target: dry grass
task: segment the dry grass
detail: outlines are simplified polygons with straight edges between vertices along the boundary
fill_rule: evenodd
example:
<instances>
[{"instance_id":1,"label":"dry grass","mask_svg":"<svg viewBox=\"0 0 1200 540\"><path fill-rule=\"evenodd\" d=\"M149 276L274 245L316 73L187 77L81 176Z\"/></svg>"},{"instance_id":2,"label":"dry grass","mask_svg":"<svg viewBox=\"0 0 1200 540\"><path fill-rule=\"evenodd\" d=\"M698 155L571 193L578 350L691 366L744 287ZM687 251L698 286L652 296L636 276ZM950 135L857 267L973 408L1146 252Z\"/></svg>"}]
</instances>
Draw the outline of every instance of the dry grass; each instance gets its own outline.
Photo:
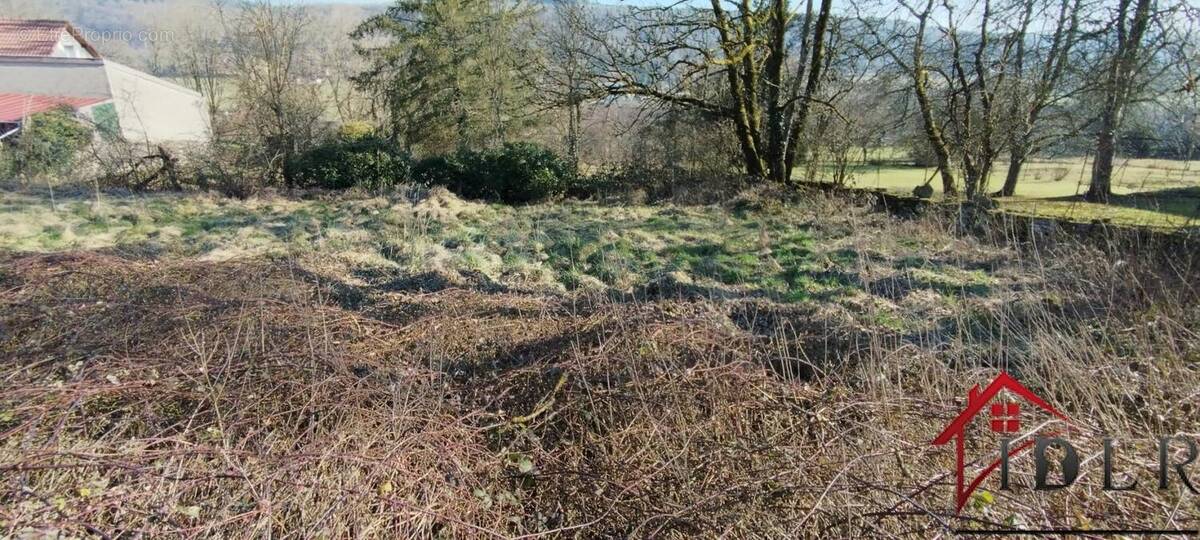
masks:
<instances>
[{"instance_id":1,"label":"dry grass","mask_svg":"<svg viewBox=\"0 0 1200 540\"><path fill-rule=\"evenodd\" d=\"M870 537L947 535L950 529L1011 523L1044 526L1197 527L1200 517L1195 498L1179 489L1102 493L1097 467L1089 465L1076 488L1035 495L1026 487L975 501L960 517L952 515L952 450L928 443L959 410L967 388L1006 368L1072 418L1083 457L1093 458L1102 432L1145 447L1125 455L1121 470L1140 470L1144 487L1152 484L1152 434L1195 434L1200 358L1194 260L1177 259L1175 268L1106 254L1066 242L1034 251L955 235L936 218L899 222L833 201L816 201L779 210L811 226L817 268L847 287L787 302L742 288L716 290L665 275L633 288L568 293L507 287L466 271L355 273L313 255L207 262L176 256L140 258L95 251L2 255L0 270L0 529L8 536L189 537ZM1016 460L1015 482L1028 486L1032 470L1026 460Z\"/></svg>"}]
</instances>

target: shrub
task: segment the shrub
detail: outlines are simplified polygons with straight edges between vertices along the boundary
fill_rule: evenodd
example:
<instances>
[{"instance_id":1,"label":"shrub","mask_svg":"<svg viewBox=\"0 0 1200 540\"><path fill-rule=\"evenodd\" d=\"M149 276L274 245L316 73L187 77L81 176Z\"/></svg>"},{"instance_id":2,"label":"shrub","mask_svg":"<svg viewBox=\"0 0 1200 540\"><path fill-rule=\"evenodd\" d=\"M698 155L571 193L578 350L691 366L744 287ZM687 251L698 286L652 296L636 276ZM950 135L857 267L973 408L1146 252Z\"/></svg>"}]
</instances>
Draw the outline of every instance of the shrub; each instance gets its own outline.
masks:
<instances>
[{"instance_id":1,"label":"shrub","mask_svg":"<svg viewBox=\"0 0 1200 540\"><path fill-rule=\"evenodd\" d=\"M97 132L107 140L115 140L121 138L121 131L118 115L114 103L107 103L96 106L92 110L93 123Z\"/></svg>"},{"instance_id":2,"label":"shrub","mask_svg":"<svg viewBox=\"0 0 1200 540\"><path fill-rule=\"evenodd\" d=\"M356 186L372 190L384 189L410 180L411 160L391 142L368 134L357 134L352 138L340 138L317 147L301 155L288 166L288 178L291 184L298 187L317 187L329 189L345 189Z\"/></svg>"},{"instance_id":3,"label":"shrub","mask_svg":"<svg viewBox=\"0 0 1200 540\"><path fill-rule=\"evenodd\" d=\"M411 176L414 181L422 184L443 186L460 195L465 195L465 186L468 176L467 172L468 168L464 159L472 162L470 153L461 153L454 155L428 157L417 162L413 167Z\"/></svg>"},{"instance_id":4,"label":"shrub","mask_svg":"<svg viewBox=\"0 0 1200 540\"><path fill-rule=\"evenodd\" d=\"M632 167L623 167L613 166L597 170L585 175L581 175L568 187L567 196L578 199L601 198L626 195L636 189L643 189L648 187L647 176L642 174L640 168L636 173Z\"/></svg>"},{"instance_id":5,"label":"shrub","mask_svg":"<svg viewBox=\"0 0 1200 540\"><path fill-rule=\"evenodd\" d=\"M515 204L529 203L564 194L571 178L569 165L554 152L531 143L517 143L506 145L499 149L480 152L462 151L450 156L437 156L424 159L413 168L413 180L431 185L441 185L466 198L491 200Z\"/></svg>"},{"instance_id":6,"label":"shrub","mask_svg":"<svg viewBox=\"0 0 1200 540\"><path fill-rule=\"evenodd\" d=\"M568 186L571 167L552 150L530 143L506 144L502 149L483 153L478 161L483 178L477 185L483 190L482 197L498 199L504 202L519 204L538 201L563 194Z\"/></svg>"},{"instance_id":7,"label":"shrub","mask_svg":"<svg viewBox=\"0 0 1200 540\"><path fill-rule=\"evenodd\" d=\"M228 196L239 198L245 198L253 195L266 186L278 183L278 169L261 159L256 147L235 139L224 139L213 143L207 151L199 155L195 180L198 187L202 189L214 189Z\"/></svg>"},{"instance_id":8,"label":"shrub","mask_svg":"<svg viewBox=\"0 0 1200 540\"><path fill-rule=\"evenodd\" d=\"M191 149L173 149L163 145L149 146L103 135L93 147L92 156L98 174L95 180L96 185L135 190L164 189L179 190L195 181L199 184L199 170L195 165L195 154L186 151ZM181 157L179 150L187 152Z\"/></svg>"},{"instance_id":9,"label":"shrub","mask_svg":"<svg viewBox=\"0 0 1200 540\"><path fill-rule=\"evenodd\" d=\"M601 169L575 179L568 185L566 193L570 197L582 199L619 199L632 204L667 201L682 204L710 204L724 201L748 186L751 179L737 171L724 173L710 170L696 170L679 167L668 167L639 162L633 162L626 165Z\"/></svg>"},{"instance_id":10,"label":"shrub","mask_svg":"<svg viewBox=\"0 0 1200 540\"><path fill-rule=\"evenodd\" d=\"M12 149L0 144L0 182L11 180L16 175L14 158Z\"/></svg>"},{"instance_id":11,"label":"shrub","mask_svg":"<svg viewBox=\"0 0 1200 540\"><path fill-rule=\"evenodd\" d=\"M374 126L367 122L363 121L350 121L345 123L338 129L338 138L347 142L357 142L372 138L375 134Z\"/></svg>"},{"instance_id":12,"label":"shrub","mask_svg":"<svg viewBox=\"0 0 1200 540\"><path fill-rule=\"evenodd\" d=\"M92 140L92 130L76 119L70 108L62 108L32 115L25 124L12 154L12 169L15 174L36 175L61 173L69 169L74 164L78 152Z\"/></svg>"}]
</instances>

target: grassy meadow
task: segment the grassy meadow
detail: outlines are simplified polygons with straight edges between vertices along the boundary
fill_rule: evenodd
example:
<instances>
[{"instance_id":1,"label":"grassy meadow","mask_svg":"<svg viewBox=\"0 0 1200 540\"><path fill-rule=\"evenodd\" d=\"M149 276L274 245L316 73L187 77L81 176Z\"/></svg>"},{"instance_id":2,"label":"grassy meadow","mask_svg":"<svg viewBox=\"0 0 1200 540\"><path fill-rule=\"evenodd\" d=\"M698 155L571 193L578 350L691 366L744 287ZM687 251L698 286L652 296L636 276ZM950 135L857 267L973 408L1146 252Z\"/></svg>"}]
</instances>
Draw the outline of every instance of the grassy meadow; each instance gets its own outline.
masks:
<instances>
[{"instance_id":1,"label":"grassy meadow","mask_svg":"<svg viewBox=\"0 0 1200 540\"><path fill-rule=\"evenodd\" d=\"M1034 159L1025 166L1014 197L998 199L1002 208L1015 213L1053 217L1077 221L1107 220L1115 223L1161 227L1191 226L1200 223L1200 161L1184 161L1145 159L1119 159L1116 164L1113 181L1114 198L1108 206L1081 201L1090 181L1090 161L1084 158L1059 158L1055 159ZM889 164L885 161L877 161L880 165L857 165L852 167L852 185L863 188L880 189L909 194L913 188L926 182L935 173L934 169ZM1007 163L1001 160L990 177L989 191L996 191L1002 186L1007 172ZM894 153L883 153L878 158L872 153L871 159L895 159ZM931 185L940 193L940 179L936 178Z\"/></svg>"},{"instance_id":2,"label":"grassy meadow","mask_svg":"<svg viewBox=\"0 0 1200 540\"><path fill-rule=\"evenodd\" d=\"M1062 239L1031 251L1006 239L957 235L951 217L899 219L842 199L751 191L714 205L616 205L567 201L513 207L464 201L444 191L412 188L381 196L342 194L303 198L268 195L242 200L199 194L59 194L54 209L40 192L0 192L0 525L3 536L263 537L301 530L328 537L494 538L531 537L930 537L955 529L1022 525L1196 527L1200 512L1182 488L1106 493L1091 472L1069 491L1033 492L1030 460L1013 459L1014 491L981 490L960 515L952 511L954 450L928 443L960 409L967 388L1004 368L1071 417L1081 455L1096 455L1101 434L1146 447L1145 434L1186 432L1198 406L1195 387L1200 351L1194 267L1163 269L1147 257L1129 259ZM1153 452L1130 452L1121 469L1153 481ZM985 442L971 442L973 456L995 450Z\"/></svg>"}]
</instances>

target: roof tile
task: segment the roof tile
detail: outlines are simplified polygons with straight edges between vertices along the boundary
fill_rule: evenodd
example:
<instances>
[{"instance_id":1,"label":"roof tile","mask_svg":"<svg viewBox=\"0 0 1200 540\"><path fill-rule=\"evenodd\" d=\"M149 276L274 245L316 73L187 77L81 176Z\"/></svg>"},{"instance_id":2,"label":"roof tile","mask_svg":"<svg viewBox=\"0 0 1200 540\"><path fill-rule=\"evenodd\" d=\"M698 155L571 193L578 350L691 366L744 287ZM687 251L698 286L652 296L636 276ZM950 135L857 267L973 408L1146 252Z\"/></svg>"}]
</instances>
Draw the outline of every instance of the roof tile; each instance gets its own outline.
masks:
<instances>
[{"instance_id":1,"label":"roof tile","mask_svg":"<svg viewBox=\"0 0 1200 540\"><path fill-rule=\"evenodd\" d=\"M55 47L68 25L65 21L0 19L0 56L27 56L40 57L49 56L54 52Z\"/></svg>"},{"instance_id":2,"label":"roof tile","mask_svg":"<svg viewBox=\"0 0 1200 540\"><path fill-rule=\"evenodd\" d=\"M73 109L78 109L108 101L108 98L48 96L31 94L5 93L0 93L0 122L17 122L29 115L47 111L62 106L67 106Z\"/></svg>"}]
</instances>

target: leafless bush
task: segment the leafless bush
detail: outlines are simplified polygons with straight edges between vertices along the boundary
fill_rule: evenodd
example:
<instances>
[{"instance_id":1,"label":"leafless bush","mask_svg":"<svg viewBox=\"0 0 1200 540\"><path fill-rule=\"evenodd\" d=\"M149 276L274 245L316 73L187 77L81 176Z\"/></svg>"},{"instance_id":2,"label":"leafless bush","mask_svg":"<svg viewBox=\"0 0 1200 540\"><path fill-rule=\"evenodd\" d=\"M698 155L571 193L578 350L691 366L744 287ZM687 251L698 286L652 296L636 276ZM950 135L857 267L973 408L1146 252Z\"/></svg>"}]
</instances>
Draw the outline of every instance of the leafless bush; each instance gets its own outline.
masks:
<instances>
[{"instance_id":1,"label":"leafless bush","mask_svg":"<svg viewBox=\"0 0 1200 540\"><path fill-rule=\"evenodd\" d=\"M100 187L111 187L137 190L162 189L181 190L191 182L191 173L185 166L190 166L195 150L163 145L137 143L117 138L98 137L90 146L90 157L95 170L95 186Z\"/></svg>"}]
</instances>

